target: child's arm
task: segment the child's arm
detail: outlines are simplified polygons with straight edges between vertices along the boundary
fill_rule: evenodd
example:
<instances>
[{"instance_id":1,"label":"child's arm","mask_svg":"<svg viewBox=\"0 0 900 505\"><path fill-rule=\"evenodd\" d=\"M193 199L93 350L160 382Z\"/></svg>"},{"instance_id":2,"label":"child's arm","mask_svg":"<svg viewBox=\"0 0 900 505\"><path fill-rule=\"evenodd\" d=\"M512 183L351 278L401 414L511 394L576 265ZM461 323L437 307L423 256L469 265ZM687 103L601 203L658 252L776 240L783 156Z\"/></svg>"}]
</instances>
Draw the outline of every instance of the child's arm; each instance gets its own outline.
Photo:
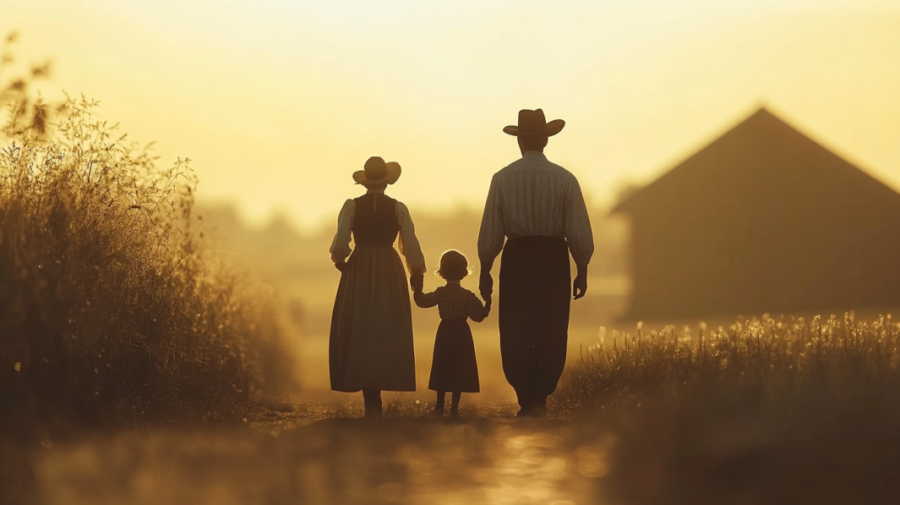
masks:
<instances>
[{"instance_id":1,"label":"child's arm","mask_svg":"<svg viewBox=\"0 0 900 505\"><path fill-rule=\"evenodd\" d=\"M439 300L436 292L429 293L425 294L422 290L418 290L414 292L414 300L417 306L421 308L428 308L433 307L438 304Z\"/></svg>"},{"instance_id":2,"label":"child's arm","mask_svg":"<svg viewBox=\"0 0 900 505\"><path fill-rule=\"evenodd\" d=\"M467 315L475 322L481 322L488 316L492 302L489 300L484 306L475 294L471 293L466 306Z\"/></svg>"}]
</instances>

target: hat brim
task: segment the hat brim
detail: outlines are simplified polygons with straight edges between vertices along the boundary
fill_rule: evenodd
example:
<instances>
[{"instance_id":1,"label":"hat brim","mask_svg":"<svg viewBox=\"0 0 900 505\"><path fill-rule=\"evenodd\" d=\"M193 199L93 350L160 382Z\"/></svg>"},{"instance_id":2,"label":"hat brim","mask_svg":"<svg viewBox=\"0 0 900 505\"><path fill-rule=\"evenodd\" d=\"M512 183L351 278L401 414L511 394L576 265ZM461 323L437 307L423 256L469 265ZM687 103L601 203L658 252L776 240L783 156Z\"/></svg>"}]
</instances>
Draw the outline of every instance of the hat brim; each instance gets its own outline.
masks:
<instances>
[{"instance_id":1,"label":"hat brim","mask_svg":"<svg viewBox=\"0 0 900 505\"><path fill-rule=\"evenodd\" d=\"M518 126L512 125L504 127L503 131L508 134L513 136L517 136L521 134L538 134L542 133L547 135L549 137L557 134L565 127L565 120L557 119L549 122L545 125L542 131L521 131Z\"/></svg>"},{"instance_id":2,"label":"hat brim","mask_svg":"<svg viewBox=\"0 0 900 505\"><path fill-rule=\"evenodd\" d=\"M386 165L386 173L385 177L379 180L367 180L364 169L353 173L353 178L356 183L366 186L384 184L394 184L399 178L401 174L401 166L395 162L388 162Z\"/></svg>"}]
</instances>

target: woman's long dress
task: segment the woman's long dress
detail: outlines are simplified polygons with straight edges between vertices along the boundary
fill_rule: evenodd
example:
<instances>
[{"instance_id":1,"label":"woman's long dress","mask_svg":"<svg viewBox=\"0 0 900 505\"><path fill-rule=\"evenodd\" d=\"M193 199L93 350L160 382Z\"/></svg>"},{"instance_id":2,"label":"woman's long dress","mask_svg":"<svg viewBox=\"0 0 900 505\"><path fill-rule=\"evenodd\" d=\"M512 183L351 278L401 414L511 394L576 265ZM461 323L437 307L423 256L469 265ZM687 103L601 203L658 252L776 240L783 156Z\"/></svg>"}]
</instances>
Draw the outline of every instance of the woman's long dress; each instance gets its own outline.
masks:
<instances>
[{"instance_id":1,"label":"woman's long dress","mask_svg":"<svg viewBox=\"0 0 900 505\"><path fill-rule=\"evenodd\" d=\"M436 391L466 392L473 393L480 391L476 358L472 334L467 321L467 317L479 323L488 315L488 311L474 293L463 288L457 283L451 282L432 293L415 293L415 302L419 307L426 308L438 305L441 320L435 340L432 366L429 383L429 389Z\"/></svg>"},{"instance_id":2,"label":"woman's long dress","mask_svg":"<svg viewBox=\"0 0 900 505\"><path fill-rule=\"evenodd\" d=\"M399 235L399 245L411 274L425 273L424 260L408 210L405 205L380 193L371 193L346 202L339 217L339 225L331 250L333 261L340 262L350 255L341 277L332 316L329 349L331 388L336 391L355 392L364 389L396 391L416 391L415 361L410 302L406 272L393 244ZM351 233L356 249L350 254Z\"/></svg>"}]
</instances>

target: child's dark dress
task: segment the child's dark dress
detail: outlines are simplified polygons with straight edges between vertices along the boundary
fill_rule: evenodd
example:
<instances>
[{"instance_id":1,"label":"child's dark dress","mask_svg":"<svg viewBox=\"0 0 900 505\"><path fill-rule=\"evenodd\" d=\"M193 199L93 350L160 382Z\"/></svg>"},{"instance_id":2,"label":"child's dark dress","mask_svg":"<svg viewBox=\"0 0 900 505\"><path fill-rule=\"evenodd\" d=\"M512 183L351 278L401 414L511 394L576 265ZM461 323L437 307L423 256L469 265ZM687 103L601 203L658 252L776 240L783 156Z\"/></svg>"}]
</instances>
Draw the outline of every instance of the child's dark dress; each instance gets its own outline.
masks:
<instances>
[{"instance_id":1,"label":"child's dark dress","mask_svg":"<svg viewBox=\"0 0 900 505\"><path fill-rule=\"evenodd\" d=\"M415 293L414 298L418 307L427 308L438 305L441 321L436 335L431 373L428 388L435 391L468 392L472 393L480 391L473 337L466 318L479 322L487 316L488 311L476 295L457 284L448 284L431 293Z\"/></svg>"}]
</instances>

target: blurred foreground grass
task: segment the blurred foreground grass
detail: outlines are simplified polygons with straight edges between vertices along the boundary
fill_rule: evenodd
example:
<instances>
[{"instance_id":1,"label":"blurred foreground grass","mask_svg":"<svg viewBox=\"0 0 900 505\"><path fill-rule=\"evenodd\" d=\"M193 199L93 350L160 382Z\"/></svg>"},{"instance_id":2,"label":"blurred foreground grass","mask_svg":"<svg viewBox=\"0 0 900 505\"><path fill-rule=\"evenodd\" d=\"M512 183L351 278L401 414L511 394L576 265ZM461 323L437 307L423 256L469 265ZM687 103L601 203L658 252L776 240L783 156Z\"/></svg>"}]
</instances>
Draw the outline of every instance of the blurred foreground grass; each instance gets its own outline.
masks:
<instances>
[{"instance_id":1,"label":"blurred foreground grass","mask_svg":"<svg viewBox=\"0 0 900 505\"><path fill-rule=\"evenodd\" d=\"M900 369L900 326L887 315L868 321L857 321L851 312L841 318L779 318L741 319L729 327L710 330L704 327L645 332L640 324L634 333L600 333L599 341L571 363L554 398L554 412L608 428L616 436L608 454L611 472L602 480L603 497L615 503L641 504L786 503L900 503Z\"/></svg>"},{"instance_id":2,"label":"blurred foreground grass","mask_svg":"<svg viewBox=\"0 0 900 505\"><path fill-rule=\"evenodd\" d=\"M291 360L276 310L262 289L246 283L207 253L192 210L195 182L184 160L167 169L157 168L152 157L95 116L96 103L71 98L59 109L58 120L41 133L26 128L9 134L0 154L0 410L0 427L23 430L36 424L57 429L130 425L142 421L161 422L237 418L250 403L254 391L291 380Z\"/></svg>"},{"instance_id":3,"label":"blurred foreground grass","mask_svg":"<svg viewBox=\"0 0 900 505\"><path fill-rule=\"evenodd\" d=\"M267 290L229 268L211 254L193 207L197 182L185 159L159 169L149 146L139 146L97 115L97 102L74 98L48 105L33 91L32 82L49 75L50 65L35 66L22 75L8 75L15 59L9 49L17 37L13 33L0 42L0 104L8 115L0 127L0 433L4 444L30 444L50 433L56 439L93 430L177 423L237 420L254 409L257 393L292 385L294 377L292 352L280 314ZM19 465L0 473L0 502L19 474ZM5 464L13 451L5 450L0 459Z\"/></svg>"}]
</instances>

